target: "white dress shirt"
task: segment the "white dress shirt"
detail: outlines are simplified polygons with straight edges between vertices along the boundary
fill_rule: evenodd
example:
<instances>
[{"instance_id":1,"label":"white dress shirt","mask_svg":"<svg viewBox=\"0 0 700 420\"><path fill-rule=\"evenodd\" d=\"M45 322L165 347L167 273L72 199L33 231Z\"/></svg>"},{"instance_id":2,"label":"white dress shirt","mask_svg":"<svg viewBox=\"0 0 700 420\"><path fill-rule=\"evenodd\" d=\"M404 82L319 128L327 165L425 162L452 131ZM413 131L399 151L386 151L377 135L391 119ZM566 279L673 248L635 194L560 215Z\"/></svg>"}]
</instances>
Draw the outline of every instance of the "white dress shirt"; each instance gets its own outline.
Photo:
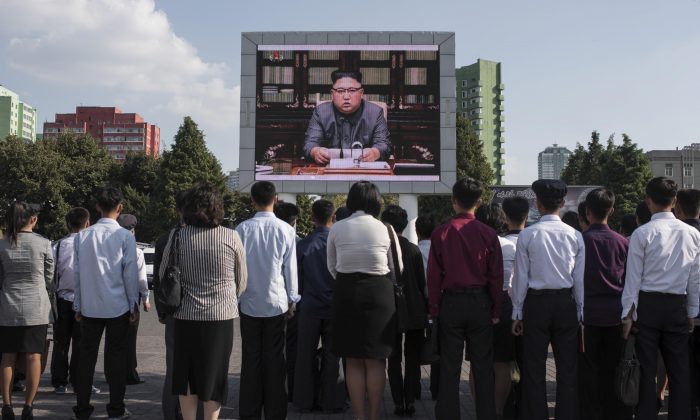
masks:
<instances>
[{"instance_id":1,"label":"white dress shirt","mask_svg":"<svg viewBox=\"0 0 700 420\"><path fill-rule=\"evenodd\" d=\"M425 273L427 280L427 276L428 260L431 243L431 239L427 239L425 240L421 240L419 241L417 246L418 246L421 252L423 261L423 265ZM426 289L427 287L427 282L426 284Z\"/></svg>"},{"instance_id":2,"label":"white dress shirt","mask_svg":"<svg viewBox=\"0 0 700 420\"><path fill-rule=\"evenodd\" d=\"M581 233L561 221L558 215L546 215L541 217L539 222L523 230L519 235L515 256L515 267L512 287L513 297L513 320L522 320L522 310L528 289L556 289L573 288L573 293L576 301L579 320L583 318L583 297L584 293L583 280L585 265L585 247Z\"/></svg>"},{"instance_id":3,"label":"white dress shirt","mask_svg":"<svg viewBox=\"0 0 700 420\"><path fill-rule=\"evenodd\" d=\"M256 317L271 317L280 315L288 311L289 304L298 302L301 298L298 292L296 246L296 234L295 229L285 222L279 219L271 212L257 212L254 217L239 224L236 229L245 250L247 270L247 287L244 293L239 297L239 310L246 315Z\"/></svg>"},{"instance_id":4,"label":"white dress shirt","mask_svg":"<svg viewBox=\"0 0 700 420\"><path fill-rule=\"evenodd\" d=\"M357 211L349 217L334 224L329 233L327 249L327 263L329 272L335 278L339 272L344 273L363 273L373 275L387 275L390 271L388 263L388 254L391 244L387 228L383 223L372 216L362 211ZM396 234L392 230L397 250L399 264L401 272L403 268L401 251Z\"/></svg>"},{"instance_id":5,"label":"white dress shirt","mask_svg":"<svg viewBox=\"0 0 700 420\"><path fill-rule=\"evenodd\" d=\"M115 318L138 308L139 300L139 278L135 237L131 232L121 227L114 219L102 218L97 223L82 231L74 239L75 277L75 297L73 309L85 316L95 318Z\"/></svg>"},{"instance_id":6,"label":"white dress shirt","mask_svg":"<svg viewBox=\"0 0 700 420\"><path fill-rule=\"evenodd\" d=\"M516 246L515 242L506 237L499 237L499 244L500 242L503 258L503 273L504 275L503 290L506 291L510 290L514 273ZM517 241L517 235L515 240Z\"/></svg>"},{"instance_id":7,"label":"white dress shirt","mask_svg":"<svg viewBox=\"0 0 700 420\"><path fill-rule=\"evenodd\" d=\"M78 233L72 233L56 242L53 248L57 283L56 288L57 296L62 299L73 303L75 295L75 278L74 255L74 239Z\"/></svg>"},{"instance_id":8,"label":"white dress shirt","mask_svg":"<svg viewBox=\"0 0 700 420\"><path fill-rule=\"evenodd\" d=\"M700 232L695 228L678 219L670 212L661 212L653 215L651 221L637 228L631 236L627 260L625 285L622 296L622 319L628 315L632 306L637 307L639 291L666 293L680 295L687 295L687 308L688 318L695 318L698 314L700 291Z\"/></svg>"},{"instance_id":9,"label":"white dress shirt","mask_svg":"<svg viewBox=\"0 0 700 420\"><path fill-rule=\"evenodd\" d=\"M138 268L139 290L139 295L141 300L144 304L149 302L149 295L150 293L148 287L146 266L144 253L142 249L137 248L137 264Z\"/></svg>"}]
</instances>

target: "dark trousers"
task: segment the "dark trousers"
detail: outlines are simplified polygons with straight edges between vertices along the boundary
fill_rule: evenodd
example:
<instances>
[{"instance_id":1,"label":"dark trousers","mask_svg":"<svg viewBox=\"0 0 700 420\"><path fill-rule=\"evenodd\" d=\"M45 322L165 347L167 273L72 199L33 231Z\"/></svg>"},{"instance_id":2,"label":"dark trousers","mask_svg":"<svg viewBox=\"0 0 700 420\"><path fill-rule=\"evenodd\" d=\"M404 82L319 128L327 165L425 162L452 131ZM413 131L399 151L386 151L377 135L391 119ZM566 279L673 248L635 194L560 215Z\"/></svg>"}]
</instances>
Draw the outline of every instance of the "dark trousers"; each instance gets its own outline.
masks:
<instances>
[{"instance_id":1,"label":"dark trousers","mask_svg":"<svg viewBox=\"0 0 700 420\"><path fill-rule=\"evenodd\" d=\"M637 310L637 320L636 351L641 368L640 393L636 420L657 419L656 375L657 365L657 354L660 349L669 379L669 420L690 419L691 403L688 345L687 299L685 295L674 295L655 293L640 292Z\"/></svg>"},{"instance_id":2,"label":"dark trousers","mask_svg":"<svg viewBox=\"0 0 700 420\"><path fill-rule=\"evenodd\" d=\"M181 418L180 413L179 400L178 396L173 394L172 389L172 382L174 355L174 318L170 315L166 315L165 320L165 337L166 359L166 371L162 394L162 408L164 420L176 420Z\"/></svg>"},{"instance_id":3,"label":"dark trousers","mask_svg":"<svg viewBox=\"0 0 700 420\"><path fill-rule=\"evenodd\" d=\"M530 290L523 305L523 365L521 371L521 381L520 420L540 420L549 418L548 413L546 386L546 365L549 344L551 343L556 365L556 400L555 419L560 420L569 420L574 419L578 410L577 389L578 331L579 327L576 303L570 291L561 294L539 294Z\"/></svg>"},{"instance_id":4,"label":"dark trousers","mask_svg":"<svg viewBox=\"0 0 700 420\"><path fill-rule=\"evenodd\" d=\"M420 353L425 330L410 330L398 335L395 343L393 352L389 358L388 363L388 376L392 396L395 406L400 407L405 407L413 404L420 390ZM404 358L405 374L402 370L402 358Z\"/></svg>"},{"instance_id":5,"label":"dark trousers","mask_svg":"<svg viewBox=\"0 0 700 420\"><path fill-rule=\"evenodd\" d=\"M118 417L123 415L125 408L124 399L126 384L126 365L127 339L129 323L129 312L115 318L91 318L83 316L81 323L82 333L80 344L81 357L78 368L77 397L77 406L73 408L77 418L82 419L88 419L95 408L90 404L95 366L102 334L106 329L105 348L105 371L109 386L109 402L107 406L108 417Z\"/></svg>"},{"instance_id":6,"label":"dark trousers","mask_svg":"<svg viewBox=\"0 0 700 420\"><path fill-rule=\"evenodd\" d=\"M75 318L75 313L72 308L72 302L59 298L56 303L57 305L58 317L53 327L53 337L54 341L53 348L51 366L51 382L54 387L65 386L70 382L75 390L78 365L80 358L79 341L80 343L80 325ZM69 350L72 342L72 351L69 363Z\"/></svg>"},{"instance_id":7,"label":"dark trousers","mask_svg":"<svg viewBox=\"0 0 700 420\"><path fill-rule=\"evenodd\" d=\"M690 343L689 352L689 357L691 369L691 380L692 402L692 414L691 418L696 419L699 413L700 397L700 327L696 326L693 333L691 334L689 339Z\"/></svg>"},{"instance_id":8,"label":"dark trousers","mask_svg":"<svg viewBox=\"0 0 700 420\"><path fill-rule=\"evenodd\" d=\"M267 420L286 419L287 411L287 399L285 387L285 360L284 356L285 338L285 320L284 315L263 318L253 317L241 314L240 322L242 345L242 354L240 384L240 404L239 411L241 420L261 419L263 409Z\"/></svg>"},{"instance_id":9,"label":"dark trousers","mask_svg":"<svg viewBox=\"0 0 700 420\"><path fill-rule=\"evenodd\" d=\"M127 379L127 383L134 384L139 382L140 378L137 371L137 339L139 323L138 321L133 324L129 324L127 340L127 366L126 371Z\"/></svg>"},{"instance_id":10,"label":"dark trousers","mask_svg":"<svg viewBox=\"0 0 700 420\"><path fill-rule=\"evenodd\" d=\"M440 369L440 361L430 364L430 388L431 396L433 400L437 400L439 393Z\"/></svg>"},{"instance_id":11,"label":"dark trousers","mask_svg":"<svg viewBox=\"0 0 700 420\"><path fill-rule=\"evenodd\" d=\"M300 311L298 306L296 316L286 321L285 340L286 338L285 349L286 373L287 389L288 401L292 402L293 400L295 384L295 368L297 356L298 328L298 323Z\"/></svg>"},{"instance_id":12,"label":"dark trousers","mask_svg":"<svg viewBox=\"0 0 700 420\"><path fill-rule=\"evenodd\" d=\"M621 403L615 394L614 385L615 370L621 356L624 343L621 326L602 327L586 325L584 331L585 353L579 353L579 364L578 368L579 380L579 389L580 418L588 420L632 420L632 408Z\"/></svg>"},{"instance_id":13,"label":"dark trousers","mask_svg":"<svg viewBox=\"0 0 700 420\"><path fill-rule=\"evenodd\" d=\"M330 319L323 319L309 315L303 311L298 314L298 330L297 353L293 402L299 410L310 410L317 404L325 411L330 411L342 409L346 400L345 381L340 359L331 352L332 346L332 325ZM323 361L320 376L318 374L317 351L320 339L322 343L322 353Z\"/></svg>"},{"instance_id":14,"label":"dark trousers","mask_svg":"<svg viewBox=\"0 0 700 420\"><path fill-rule=\"evenodd\" d=\"M483 289L461 293L451 293L446 291L443 295L439 314L440 364L440 375L439 394L435 408L436 418L440 420L460 420L459 386L464 350L465 338L469 343L471 354L471 368L474 373L476 412L478 420L492 420L496 418L494 393L495 389L495 379L493 363L493 328L491 318L492 301Z\"/></svg>"}]
</instances>

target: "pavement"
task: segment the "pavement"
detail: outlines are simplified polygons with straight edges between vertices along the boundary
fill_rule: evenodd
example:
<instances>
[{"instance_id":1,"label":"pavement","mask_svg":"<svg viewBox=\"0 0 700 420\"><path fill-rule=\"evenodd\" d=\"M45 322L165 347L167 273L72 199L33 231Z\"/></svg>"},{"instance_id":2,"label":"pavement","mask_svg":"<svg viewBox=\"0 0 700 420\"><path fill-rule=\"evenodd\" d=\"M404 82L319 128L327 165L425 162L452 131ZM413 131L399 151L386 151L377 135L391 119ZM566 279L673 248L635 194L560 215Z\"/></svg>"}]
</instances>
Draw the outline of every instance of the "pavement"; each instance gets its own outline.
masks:
<instances>
[{"instance_id":1,"label":"pavement","mask_svg":"<svg viewBox=\"0 0 700 420\"><path fill-rule=\"evenodd\" d=\"M126 394L126 406L132 414L131 419L156 420L163 419L160 402L165 370L164 326L159 323L156 314L152 311L148 313L142 313L138 341L138 370L141 378L147 380L144 384L128 386ZM36 419L69 419L72 415L72 407L76 402L75 395L54 395L50 380L49 368L43 375L39 391L35 403L34 415ZM240 330L237 321L235 325L234 343L229 369L229 400L221 410L220 419L238 419L238 403L241 350ZM94 419L106 419L106 405L108 401L108 386L104 379L102 346L96 369L94 385L103 390L101 394L93 396L92 403L95 407ZM415 402L416 412L414 419L435 419L434 406L429 390L429 367L422 367L422 395L420 400ZM469 363L464 361L460 385L461 419L466 420L476 419L468 381ZM343 413L330 415L315 413L301 414L290 405L288 412L288 419L301 420L353 420L351 409ZM550 418L554 419L555 379L557 374L551 353L547 365L547 390L550 409ZM398 418L392 413L394 408L387 381L382 417L388 419ZM23 393L15 393L13 401L18 419L23 403ZM665 411L658 419L666 419Z\"/></svg>"}]
</instances>

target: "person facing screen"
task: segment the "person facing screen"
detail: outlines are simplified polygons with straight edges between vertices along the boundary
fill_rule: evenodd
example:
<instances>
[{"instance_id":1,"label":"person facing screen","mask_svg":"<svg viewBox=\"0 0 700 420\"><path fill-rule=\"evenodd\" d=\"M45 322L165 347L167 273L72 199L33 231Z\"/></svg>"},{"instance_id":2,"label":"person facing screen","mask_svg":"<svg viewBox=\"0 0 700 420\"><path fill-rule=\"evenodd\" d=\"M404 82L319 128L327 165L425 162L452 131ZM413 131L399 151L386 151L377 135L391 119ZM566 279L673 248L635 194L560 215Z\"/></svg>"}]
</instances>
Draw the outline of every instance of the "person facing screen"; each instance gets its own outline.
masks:
<instances>
[{"instance_id":1,"label":"person facing screen","mask_svg":"<svg viewBox=\"0 0 700 420\"><path fill-rule=\"evenodd\" d=\"M309 162L314 162L320 165L327 165L332 157L347 158L358 158L363 161L369 162L388 159L391 152L391 145L387 123L382 107L376 104L363 99L362 74L356 71L347 71L335 70L331 75L333 86L331 90L332 102L326 102L318 104L314 111L306 131L303 150L304 156ZM361 148L361 153L352 150L351 156L345 156L349 149ZM328 149L340 149L337 153L333 153Z\"/></svg>"}]
</instances>

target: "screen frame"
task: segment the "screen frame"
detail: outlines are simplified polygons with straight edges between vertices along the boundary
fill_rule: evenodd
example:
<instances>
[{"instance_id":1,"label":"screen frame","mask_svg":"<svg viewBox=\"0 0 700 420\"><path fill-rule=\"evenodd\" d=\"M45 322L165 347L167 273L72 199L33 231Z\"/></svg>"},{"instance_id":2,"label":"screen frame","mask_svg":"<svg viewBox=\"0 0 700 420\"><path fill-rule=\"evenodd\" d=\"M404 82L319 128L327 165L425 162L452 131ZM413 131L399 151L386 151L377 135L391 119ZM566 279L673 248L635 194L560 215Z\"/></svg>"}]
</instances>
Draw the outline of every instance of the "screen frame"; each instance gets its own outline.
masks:
<instances>
[{"instance_id":1,"label":"screen frame","mask_svg":"<svg viewBox=\"0 0 700 420\"><path fill-rule=\"evenodd\" d=\"M394 180L374 182L383 193L426 194L449 194L456 179L456 86L455 63L455 32L243 32L241 36L241 90L240 106L239 191L248 193L255 180L255 146L257 55L260 46L328 45L399 46L403 45L420 46L437 46L439 54L440 82L440 181L406 181ZM279 193L336 194L346 194L354 181L309 180L272 181Z\"/></svg>"}]
</instances>

